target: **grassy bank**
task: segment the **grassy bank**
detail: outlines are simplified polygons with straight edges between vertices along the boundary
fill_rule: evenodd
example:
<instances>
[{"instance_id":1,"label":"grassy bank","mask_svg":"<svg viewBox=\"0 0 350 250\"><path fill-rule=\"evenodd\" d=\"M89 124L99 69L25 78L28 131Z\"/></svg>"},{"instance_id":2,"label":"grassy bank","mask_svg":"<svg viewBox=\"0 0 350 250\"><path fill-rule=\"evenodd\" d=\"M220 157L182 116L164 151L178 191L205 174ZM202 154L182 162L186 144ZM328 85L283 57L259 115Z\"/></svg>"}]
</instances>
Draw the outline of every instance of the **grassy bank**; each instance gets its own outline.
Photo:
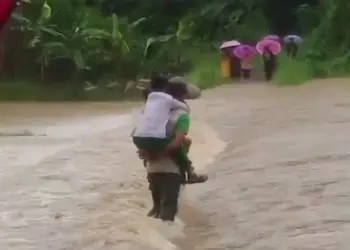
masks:
<instances>
[{"instance_id":1,"label":"grassy bank","mask_svg":"<svg viewBox=\"0 0 350 250\"><path fill-rule=\"evenodd\" d=\"M321 55L315 52L311 48L307 47L302 47L300 52L296 59L292 59L288 58L285 54L281 54L278 58L279 63L278 65L278 69L274 78L274 82L281 85L297 85L305 83L313 79L341 77L348 77L350 74L350 52L342 54L336 54L328 57L324 55Z\"/></svg>"},{"instance_id":2,"label":"grassy bank","mask_svg":"<svg viewBox=\"0 0 350 250\"><path fill-rule=\"evenodd\" d=\"M95 89L86 91L83 87L75 82L67 83L45 84L24 80L19 81L0 81L0 101L95 101L111 101L134 100L141 98L140 90L134 89L125 92L125 85L111 87L107 87L103 85ZM316 77L317 78L346 76L350 70L343 67L338 67L338 63L344 65L341 60L326 62L310 60L301 53L297 59L290 59L285 54L281 54L278 58L278 69L274 78L274 83L281 85L299 85L309 81ZM220 54L217 52L208 52L191 55L193 64L192 69L187 73L186 77L191 83L195 83L202 89L212 88L230 81L221 77ZM255 68L262 69L261 60L256 60Z\"/></svg>"},{"instance_id":3,"label":"grassy bank","mask_svg":"<svg viewBox=\"0 0 350 250\"><path fill-rule=\"evenodd\" d=\"M223 79L221 75L221 69L220 56L219 52L215 53L207 53L198 55L192 71L188 75L187 77L191 83L192 82L204 89L215 87L226 82L228 80Z\"/></svg>"},{"instance_id":4,"label":"grassy bank","mask_svg":"<svg viewBox=\"0 0 350 250\"><path fill-rule=\"evenodd\" d=\"M112 87L107 87L102 84L98 87L94 89L86 91L81 84L77 84L77 82L53 83L49 82L45 84L28 80L2 80L0 83L0 101L114 101L138 99L141 98L140 91L136 89L132 89L125 92L125 84ZM196 84L203 89L214 87L225 82L221 77L220 66L220 55L216 50L215 52L201 53L195 53L191 55L192 68L188 73L186 78L191 82Z\"/></svg>"},{"instance_id":5,"label":"grassy bank","mask_svg":"<svg viewBox=\"0 0 350 250\"><path fill-rule=\"evenodd\" d=\"M288 58L285 54L281 54L278 59L278 69L274 78L274 82L281 85L297 85L302 84L312 79L313 75L312 73L312 69L309 64L308 61L301 57L293 59Z\"/></svg>"}]
</instances>

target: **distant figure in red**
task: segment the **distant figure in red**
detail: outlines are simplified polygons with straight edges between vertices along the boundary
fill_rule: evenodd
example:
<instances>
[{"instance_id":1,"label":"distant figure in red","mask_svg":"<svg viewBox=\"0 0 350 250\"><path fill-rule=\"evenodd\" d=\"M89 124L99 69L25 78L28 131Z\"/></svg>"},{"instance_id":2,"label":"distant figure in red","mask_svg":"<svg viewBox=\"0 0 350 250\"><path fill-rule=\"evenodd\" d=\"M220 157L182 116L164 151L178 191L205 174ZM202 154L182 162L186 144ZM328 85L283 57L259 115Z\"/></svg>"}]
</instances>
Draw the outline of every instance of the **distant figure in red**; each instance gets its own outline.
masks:
<instances>
[{"instance_id":1,"label":"distant figure in red","mask_svg":"<svg viewBox=\"0 0 350 250\"><path fill-rule=\"evenodd\" d=\"M16 7L18 2L20 1L16 0L0 0L0 32L1 32L7 21Z\"/></svg>"}]
</instances>

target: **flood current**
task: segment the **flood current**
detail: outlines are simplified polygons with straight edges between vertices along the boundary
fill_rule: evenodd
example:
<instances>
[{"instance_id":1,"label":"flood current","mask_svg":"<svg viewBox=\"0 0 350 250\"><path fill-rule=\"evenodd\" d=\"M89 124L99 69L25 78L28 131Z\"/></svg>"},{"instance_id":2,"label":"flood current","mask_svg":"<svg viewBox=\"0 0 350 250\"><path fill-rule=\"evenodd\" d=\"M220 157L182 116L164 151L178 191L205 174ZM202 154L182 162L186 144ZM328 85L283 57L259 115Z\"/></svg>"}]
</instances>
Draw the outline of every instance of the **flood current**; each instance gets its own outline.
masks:
<instances>
[{"instance_id":1,"label":"flood current","mask_svg":"<svg viewBox=\"0 0 350 250\"><path fill-rule=\"evenodd\" d=\"M346 250L350 244L350 152L350 85L345 78L319 81L297 87L279 87L256 83L229 85L205 92L201 99L190 102L193 121L190 135L194 141L191 156L198 172L209 173L209 181L204 184L186 186L181 193L180 215L172 226L145 216L150 206L150 197L143 167L130 140L130 134L134 118L143 104L139 103L0 103L0 244L2 249L25 250L34 249L49 250L152 250L156 249L207 250L235 249L246 250L321 250Z\"/></svg>"}]
</instances>

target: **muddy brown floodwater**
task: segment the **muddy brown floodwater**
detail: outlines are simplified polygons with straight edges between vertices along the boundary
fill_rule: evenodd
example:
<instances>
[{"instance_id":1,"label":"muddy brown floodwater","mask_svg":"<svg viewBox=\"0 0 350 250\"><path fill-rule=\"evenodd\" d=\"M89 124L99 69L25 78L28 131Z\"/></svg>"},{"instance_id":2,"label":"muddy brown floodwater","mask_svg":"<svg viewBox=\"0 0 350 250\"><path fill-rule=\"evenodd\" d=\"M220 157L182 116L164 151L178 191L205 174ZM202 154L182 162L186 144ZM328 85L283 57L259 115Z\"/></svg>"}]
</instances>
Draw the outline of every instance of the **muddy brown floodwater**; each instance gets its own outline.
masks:
<instances>
[{"instance_id":1,"label":"muddy brown floodwater","mask_svg":"<svg viewBox=\"0 0 350 250\"><path fill-rule=\"evenodd\" d=\"M205 184L188 186L182 190L180 217L172 226L144 217L150 205L144 170L129 139L130 128L141 104L131 103L0 104L0 111L0 163L0 212L0 243L2 249L25 250L31 249L76 250L84 249L99 250L151 250L155 249L210 250L242 249L253 250L329 250L348 250L350 243L350 132L350 85L347 79L330 79L296 87L279 87L253 83L231 86L225 86L205 92L202 99L191 102L191 108L194 119L191 135L194 141L192 156L197 170L210 173L210 180ZM31 135L17 136L24 130L31 131Z\"/></svg>"}]
</instances>

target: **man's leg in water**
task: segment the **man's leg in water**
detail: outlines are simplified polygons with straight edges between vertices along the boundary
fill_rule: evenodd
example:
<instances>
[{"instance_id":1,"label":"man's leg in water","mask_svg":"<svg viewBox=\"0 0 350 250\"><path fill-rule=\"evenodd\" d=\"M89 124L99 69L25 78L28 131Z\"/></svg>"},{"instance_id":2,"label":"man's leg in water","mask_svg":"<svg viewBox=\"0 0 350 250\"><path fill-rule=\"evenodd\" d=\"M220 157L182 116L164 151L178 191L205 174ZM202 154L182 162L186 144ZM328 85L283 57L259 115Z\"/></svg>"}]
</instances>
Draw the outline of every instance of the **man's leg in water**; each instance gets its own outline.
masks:
<instances>
[{"instance_id":1,"label":"man's leg in water","mask_svg":"<svg viewBox=\"0 0 350 250\"><path fill-rule=\"evenodd\" d=\"M176 215L178 210L178 201L181 183L181 178L179 174L171 173L149 173L148 177L150 182L153 202L153 207L148 214L148 216L162 219L164 221L174 221Z\"/></svg>"},{"instance_id":2,"label":"man's leg in water","mask_svg":"<svg viewBox=\"0 0 350 250\"><path fill-rule=\"evenodd\" d=\"M152 200L153 205L150 211L148 212L147 216L152 217L158 218L160 215L161 210L162 192L162 184L161 179L158 175L160 174L154 173L149 173L147 177L149 182L149 188L151 192Z\"/></svg>"},{"instance_id":3,"label":"man's leg in water","mask_svg":"<svg viewBox=\"0 0 350 250\"><path fill-rule=\"evenodd\" d=\"M176 215L178 211L178 202L180 190L181 182L181 177L179 174L171 173L163 173L159 178L161 179L162 185L162 195L161 210L159 218L160 218L164 221L174 221Z\"/></svg>"}]
</instances>

